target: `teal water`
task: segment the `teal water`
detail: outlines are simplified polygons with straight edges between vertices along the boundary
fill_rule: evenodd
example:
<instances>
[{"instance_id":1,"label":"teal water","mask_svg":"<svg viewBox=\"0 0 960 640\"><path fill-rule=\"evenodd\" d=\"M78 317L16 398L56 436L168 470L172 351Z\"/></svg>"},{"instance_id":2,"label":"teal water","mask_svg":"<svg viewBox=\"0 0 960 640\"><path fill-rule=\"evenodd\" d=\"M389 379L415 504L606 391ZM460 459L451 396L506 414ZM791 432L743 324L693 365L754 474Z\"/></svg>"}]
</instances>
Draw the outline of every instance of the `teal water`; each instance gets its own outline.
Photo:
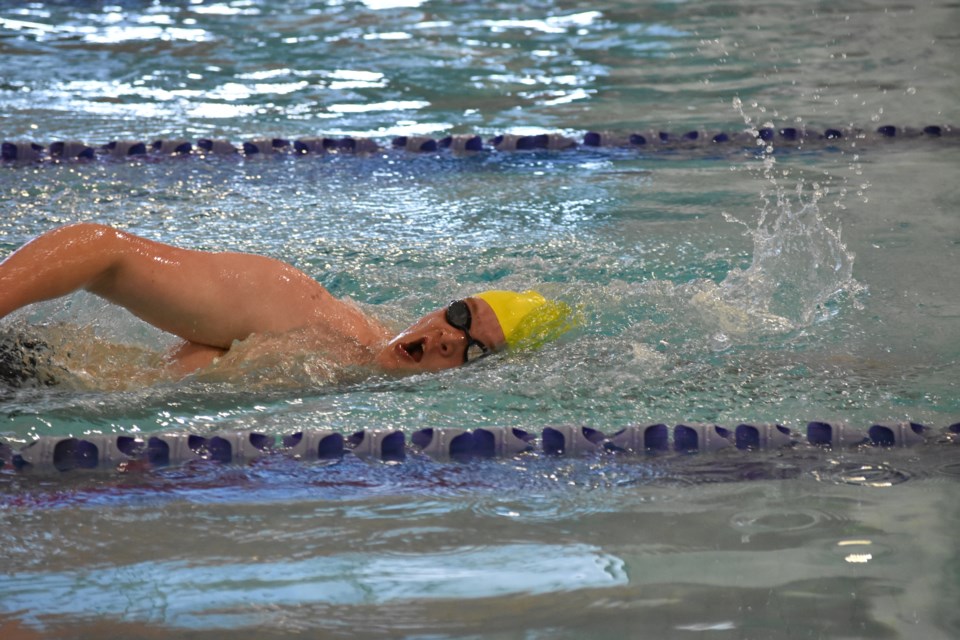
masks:
<instances>
[{"instance_id":1,"label":"teal water","mask_svg":"<svg viewBox=\"0 0 960 640\"><path fill-rule=\"evenodd\" d=\"M608 432L636 423L764 421L800 429L810 420L843 420L857 426L908 419L941 428L960 421L960 236L955 143L896 141L800 151L647 154L617 150L426 156L400 153L236 161L194 159L0 167L0 251L4 255L43 230L81 220L111 223L152 238L198 248L251 251L281 257L398 326L456 297L493 286L539 289L580 309L582 326L538 352L508 354L459 371L410 378L328 382L301 368L262 371L233 380L123 385L102 353L107 344L163 346L168 338L87 294L34 306L2 321L2 330L37 332L72 344L74 375L60 388L2 389L0 436L16 445L39 435L244 429L280 434L311 428L336 429L511 426L537 431L550 424L583 424ZM957 452L949 446L914 449L622 459L520 459L485 463L308 464L277 460L246 466L200 466L124 474L0 475L0 635L63 637L223 636L404 637L950 638L958 635ZM230 2L0 3L0 137L6 140L161 138L363 135L387 142L392 135L699 128L741 131L751 126L917 126L960 123L956 70L958 8L944 1L917 8L882 3L623 3L285 2Z\"/></svg>"}]
</instances>

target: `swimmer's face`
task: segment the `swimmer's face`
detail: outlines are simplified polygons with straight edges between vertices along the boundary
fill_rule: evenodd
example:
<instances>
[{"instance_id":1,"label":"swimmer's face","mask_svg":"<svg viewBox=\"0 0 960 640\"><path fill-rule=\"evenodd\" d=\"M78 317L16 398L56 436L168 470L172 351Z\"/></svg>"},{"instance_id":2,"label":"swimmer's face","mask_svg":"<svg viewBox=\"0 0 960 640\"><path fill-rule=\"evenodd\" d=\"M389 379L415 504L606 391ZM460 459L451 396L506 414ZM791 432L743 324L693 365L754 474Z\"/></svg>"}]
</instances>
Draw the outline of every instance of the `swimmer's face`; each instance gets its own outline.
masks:
<instances>
[{"instance_id":1,"label":"swimmer's face","mask_svg":"<svg viewBox=\"0 0 960 640\"><path fill-rule=\"evenodd\" d=\"M377 363L386 370L405 372L437 371L460 366L467 361L468 349L471 357L477 354L481 347L493 352L505 346L505 337L492 308L480 298L466 298L461 302L466 307L455 308L445 307L426 315L390 341L377 357ZM464 317L468 322L466 331L462 328Z\"/></svg>"}]
</instances>

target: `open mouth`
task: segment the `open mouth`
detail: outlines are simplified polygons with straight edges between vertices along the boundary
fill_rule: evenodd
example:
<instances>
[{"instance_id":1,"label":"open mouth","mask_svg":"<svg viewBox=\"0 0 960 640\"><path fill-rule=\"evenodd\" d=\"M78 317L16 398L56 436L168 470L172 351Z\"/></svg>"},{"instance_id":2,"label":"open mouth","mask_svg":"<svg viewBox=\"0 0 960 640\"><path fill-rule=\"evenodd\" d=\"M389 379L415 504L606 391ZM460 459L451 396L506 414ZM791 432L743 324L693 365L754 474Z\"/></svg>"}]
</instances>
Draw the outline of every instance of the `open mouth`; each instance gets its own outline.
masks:
<instances>
[{"instance_id":1,"label":"open mouth","mask_svg":"<svg viewBox=\"0 0 960 640\"><path fill-rule=\"evenodd\" d=\"M402 343L400 346L403 352L411 359L418 363L422 360L423 352L424 339L422 339L407 343Z\"/></svg>"}]
</instances>

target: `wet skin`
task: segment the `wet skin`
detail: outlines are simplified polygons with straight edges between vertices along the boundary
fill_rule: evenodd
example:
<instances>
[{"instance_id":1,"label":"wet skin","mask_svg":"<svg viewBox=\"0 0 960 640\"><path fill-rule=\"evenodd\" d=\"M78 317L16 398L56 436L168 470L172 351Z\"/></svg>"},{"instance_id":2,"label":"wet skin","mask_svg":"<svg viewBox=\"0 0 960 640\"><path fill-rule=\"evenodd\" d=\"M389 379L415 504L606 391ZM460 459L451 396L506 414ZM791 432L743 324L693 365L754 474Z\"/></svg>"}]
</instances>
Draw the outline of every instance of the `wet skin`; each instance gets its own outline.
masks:
<instances>
[{"instance_id":1,"label":"wet skin","mask_svg":"<svg viewBox=\"0 0 960 640\"><path fill-rule=\"evenodd\" d=\"M388 342L374 356L372 364L377 368L387 373L403 375L437 371L462 366L465 362L465 353L468 343L466 335L462 330L452 326L446 319L446 306L427 314ZM471 311L472 322L469 330L470 336L493 352L501 350L505 345L505 338L499 322L489 304L478 298L464 298ZM180 375L187 375L211 365L215 359L225 354L227 350L185 341L180 347L173 350L168 356L171 363L170 370Z\"/></svg>"},{"instance_id":2,"label":"wet skin","mask_svg":"<svg viewBox=\"0 0 960 640\"><path fill-rule=\"evenodd\" d=\"M465 351L468 345L466 334L448 323L445 317L446 308L441 308L426 315L387 343L375 360L376 365L387 371L401 373L411 373L440 370L461 366L465 360ZM484 300L477 298L465 298L466 302L471 311L472 321L469 331L472 338L493 351L501 350L505 344L505 337L493 310Z\"/></svg>"},{"instance_id":3,"label":"wet skin","mask_svg":"<svg viewBox=\"0 0 960 640\"><path fill-rule=\"evenodd\" d=\"M297 342L284 341L282 337L315 333L317 344L353 347L344 351L344 364L373 365L387 372L402 374L441 370L462 365L468 341L465 332L447 323L444 308L428 314L393 339L386 327L352 303L333 297L322 285L294 267L278 260L251 254L228 252L217 253L184 249L142 238L104 225L81 223L52 230L29 242L0 263L0 317L29 304L85 290L123 307L155 327L183 338L183 342L168 354L169 373L183 376L206 367L254 334L278 340L275 349L296 348ZM465 299L473 320L469 330L472 338L494 352L504 346L505 339L493 310L480 298Z\"/></svg>"}]
</instances>

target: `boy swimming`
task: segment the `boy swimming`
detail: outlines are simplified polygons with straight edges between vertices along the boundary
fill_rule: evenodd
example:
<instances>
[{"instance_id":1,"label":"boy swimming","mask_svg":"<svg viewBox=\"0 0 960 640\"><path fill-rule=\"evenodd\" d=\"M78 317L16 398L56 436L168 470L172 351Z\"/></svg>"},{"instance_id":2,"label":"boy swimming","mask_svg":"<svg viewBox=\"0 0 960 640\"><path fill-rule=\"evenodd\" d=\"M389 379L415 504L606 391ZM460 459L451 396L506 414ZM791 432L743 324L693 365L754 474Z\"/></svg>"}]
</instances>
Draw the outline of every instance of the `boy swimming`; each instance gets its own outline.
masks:
<instances>
[{"instance_id":1,"label":"boy swimming","mask_svg":"<svg viewBox=\"0 0 960 640\"><path fill-rule=\"evenodd\" d=\"M548 301L537 292L487 291L455 301L426 315L397 335L354 303L336 298L322 285L294 267L276 259L248 253L198 251L160 243L101 224L81 223L54 229L29 242L0 263L0 318L30 304L85 290L126 309L149 324L179 338L165 355L163 365L169 374L180 377L216 366L222 360L244 359L242 345L257 335L261 347L277 355L289 350L327 350L345 366L368 366L387 373L408 374L453 368L523 342L564 315L562 306Z\"/></svg>"}]
</instances>

